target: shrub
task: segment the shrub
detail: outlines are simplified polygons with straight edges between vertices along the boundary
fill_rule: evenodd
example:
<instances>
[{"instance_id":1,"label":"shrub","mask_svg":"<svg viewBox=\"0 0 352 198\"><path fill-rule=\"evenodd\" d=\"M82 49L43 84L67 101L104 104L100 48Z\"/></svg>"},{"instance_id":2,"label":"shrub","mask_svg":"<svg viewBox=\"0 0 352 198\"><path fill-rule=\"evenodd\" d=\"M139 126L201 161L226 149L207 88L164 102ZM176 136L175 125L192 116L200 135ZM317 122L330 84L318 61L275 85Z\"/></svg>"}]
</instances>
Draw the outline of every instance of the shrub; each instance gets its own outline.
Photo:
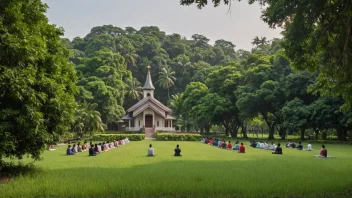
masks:
<instances>
[{"instance_id":1,"label":"shrub","mask_svg":"<svg viewBox=\"0 0 352 198\"><path fill-rule=\"evenodd\" d=\"M143 133L144 135L144 132L142 131L106 131L102 134L142 134Z\"/></svg>"},{"instance_id":2,"label":"shrub","mask_svg":"<svg viewBox=\"0 0 352 198\"><path fill-rule=\"evenodd\" d=\"M198 141L202 140L202 136L201 136L198 134L175 134L161 133L157 133L156 138L156 140L161 141Z\"/></svg>"},{"instance_id":3,"label":"shrub","mask_svg":"<svg viewBox=\"0 0 352 198\"><path fill-rule=\"evenodd\" d=\"M130 141L140 141L145 139L145 135L143 134L97 134L92 137L93 142L94 141L108 141L120 139L124 139L124 138L128 137Z\"/></svg>"}]
</instances>

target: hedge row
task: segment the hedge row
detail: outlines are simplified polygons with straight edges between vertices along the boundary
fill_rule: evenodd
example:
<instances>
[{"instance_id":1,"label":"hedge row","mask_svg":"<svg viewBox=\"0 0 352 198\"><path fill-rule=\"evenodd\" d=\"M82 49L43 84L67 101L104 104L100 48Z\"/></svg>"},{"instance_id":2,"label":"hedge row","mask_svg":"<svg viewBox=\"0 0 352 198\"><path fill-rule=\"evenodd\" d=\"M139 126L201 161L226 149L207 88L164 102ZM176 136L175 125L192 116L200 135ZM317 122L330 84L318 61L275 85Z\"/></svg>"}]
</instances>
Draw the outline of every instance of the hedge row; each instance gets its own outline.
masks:
<instances>
[{"instance_id":1,"label":"hedge row","mask_svg":"<svg viewBox=\"0 0 352 198\"><path fill-rule=\"evenodd\" d=\"M108 134L144 134L144 132L142 131L106 131L103 133Z\"/></svg>"},{"instance_id":2,"label":"hedge row","mask_svg":"<svg viewBox=\"0 0 352 198\"><path fill-rule=\"evenodd\" d=\"M161 141L198 141L202 140L202 136L198 134L173 134L161 133L157 133L156 138L156 140Z\"/></svg>"},{"instance_id":3,"label":"hedge row","mask_svg":"<svg viewBox=\"0 0 352 198\"><path fill-rule=\"evenodd\" d=\"M92 140L95 141L109 141L113 140L124 139L124 138L128 137L130 141L140 141L145 139L145 134L97 134L93 136Z\"/></svg>"}]
</instances>

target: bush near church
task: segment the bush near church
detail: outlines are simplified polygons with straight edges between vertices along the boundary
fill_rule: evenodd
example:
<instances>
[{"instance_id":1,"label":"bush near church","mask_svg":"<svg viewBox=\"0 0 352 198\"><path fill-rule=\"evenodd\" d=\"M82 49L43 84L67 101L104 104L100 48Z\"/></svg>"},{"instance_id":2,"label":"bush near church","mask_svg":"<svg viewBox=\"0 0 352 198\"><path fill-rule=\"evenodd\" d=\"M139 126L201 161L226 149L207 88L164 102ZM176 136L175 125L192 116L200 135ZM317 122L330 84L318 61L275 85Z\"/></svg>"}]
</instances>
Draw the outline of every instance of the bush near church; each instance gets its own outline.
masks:
<instances>
[{"instance_id":1,"label":"bush near church","mask_svg":"<svg viewBox=\"0 0 352 198\"><path fill-rule=\"evenodd\" d=\"M130 141L140 141L145 139L145 134L97 134L92 137L93 142L94 141L110 141L114 140L123 139L127 137L128 137Z\"/></svg>"},{"instance_id":2,"label":"bush near church","mask_svg":"<svg viewBox=\"0 0 352 198\"><path fill-rule=\"evenodd\" d=\"M161 141L198 141L202 140L202 136L201 136L198 134L176 134L162 133L160 132L156 134L156 140Z\"/></svg>"}]
</instances>

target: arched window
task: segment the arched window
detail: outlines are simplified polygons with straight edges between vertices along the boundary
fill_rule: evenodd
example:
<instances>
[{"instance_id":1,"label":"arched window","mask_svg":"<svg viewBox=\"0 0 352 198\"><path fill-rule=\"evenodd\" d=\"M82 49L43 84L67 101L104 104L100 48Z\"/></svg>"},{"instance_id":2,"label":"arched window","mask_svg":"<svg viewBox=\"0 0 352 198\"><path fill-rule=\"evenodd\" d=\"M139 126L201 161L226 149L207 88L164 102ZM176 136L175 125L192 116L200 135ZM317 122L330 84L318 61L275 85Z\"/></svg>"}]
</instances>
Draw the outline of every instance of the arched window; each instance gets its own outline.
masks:
<instances>
[{"instance_id":1,"label":"arched window","mask_svg":"<svg viewBox=\"0 0 352 198\"><path fill-rule=\"evenodd\" d=\"M150 97L151 96L150 93L147 93L147 96Z\"/></svg>"}]
</instances>

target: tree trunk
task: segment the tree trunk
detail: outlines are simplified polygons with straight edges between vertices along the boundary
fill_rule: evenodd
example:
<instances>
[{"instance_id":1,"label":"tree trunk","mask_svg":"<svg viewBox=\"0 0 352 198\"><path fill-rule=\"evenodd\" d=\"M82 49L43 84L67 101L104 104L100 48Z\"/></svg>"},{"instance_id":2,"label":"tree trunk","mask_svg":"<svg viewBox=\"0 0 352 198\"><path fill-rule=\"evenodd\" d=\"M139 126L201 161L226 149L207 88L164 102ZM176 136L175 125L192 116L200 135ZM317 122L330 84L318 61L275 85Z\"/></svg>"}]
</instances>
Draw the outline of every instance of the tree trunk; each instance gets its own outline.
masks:
<instances>
[{"instance_id":1,"label":"tree trunk","mask_svg":"<svg viewBox=\"0 0 352 198\"><path fill-rule=\"evenodd\" d=\"M243 138L244 138L248 139L247 132L247 124L246 126L245 122L242 122L241 126L242 130Z\"/></svg>"},{"instance_id":2,"label":"tree trunk","mask_svg":"<svg viewBox=\"0 0 352 198\"><path fill-rule=\"evenodd\" d=\"M270 139L268 140L275 139L274 136L275 128L274 124L269 125L268 123L269 133L268 139Z\"/></svg>"},{"instance_id":3,"label":"tree trunk","mask_svg":"<svg viewBox=\"0 0 352 198\"><path fill-rule=\"evenodd\" d=\"M347 139L347 131L345 127L339 126L336 128L336 130L338 138L338 140L342 141L346 141Z\"/></svg>"},{"instance_id":4,"label":"tree trunk","mask_svg":"<svg viewBox=\"0 0 352 198\"><path fill-rule=\"evenodd\" d=\"M225 129L225 132L226 136L229 136L229 125L228 127L229 124L225 121L223 121L223 125Z\"/></svg>"},{"instance_id":5,"label":"tree trunk","mask_svg":"<svg viewBox=\"0 0 352 198\"><path fill-rule=\"evenodd\" d=\"M301 140L305 140L305 131L306 127L302 126L300 130L301 135L300 133L301 137Z\"/></svg>"}]
</instances>

